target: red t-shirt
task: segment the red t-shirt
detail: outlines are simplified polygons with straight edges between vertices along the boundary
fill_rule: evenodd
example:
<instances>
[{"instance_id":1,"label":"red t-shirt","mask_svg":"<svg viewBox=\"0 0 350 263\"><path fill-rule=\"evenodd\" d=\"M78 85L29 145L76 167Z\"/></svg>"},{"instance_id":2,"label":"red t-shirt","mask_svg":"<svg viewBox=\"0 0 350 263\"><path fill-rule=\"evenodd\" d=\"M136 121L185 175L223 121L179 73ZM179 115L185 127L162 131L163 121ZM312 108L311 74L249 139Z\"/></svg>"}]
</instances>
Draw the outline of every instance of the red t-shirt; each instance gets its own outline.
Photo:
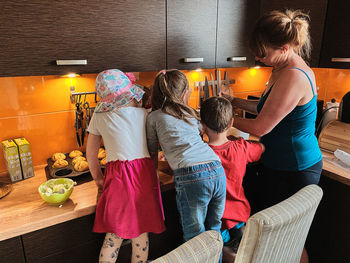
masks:
<instances>
[{"instance_id":1,"label":"red t-shirt","mask_svg":"<svg viewBox=\"0 0 350 263\"><path fill-rule=\"evenodd\" d=\"M227 178L226 197L225 209L222 220L222 229L230 229L240 222L247 222L250 215L250 206L248 201L245 196L242 184L244 175L245 175L247 163L259 161L262 151L261 144L249 142L241 138L233 141L230 141L220 146L216 146L210 145L210 146L220 158Z\"/></svg>"}]
</instances>

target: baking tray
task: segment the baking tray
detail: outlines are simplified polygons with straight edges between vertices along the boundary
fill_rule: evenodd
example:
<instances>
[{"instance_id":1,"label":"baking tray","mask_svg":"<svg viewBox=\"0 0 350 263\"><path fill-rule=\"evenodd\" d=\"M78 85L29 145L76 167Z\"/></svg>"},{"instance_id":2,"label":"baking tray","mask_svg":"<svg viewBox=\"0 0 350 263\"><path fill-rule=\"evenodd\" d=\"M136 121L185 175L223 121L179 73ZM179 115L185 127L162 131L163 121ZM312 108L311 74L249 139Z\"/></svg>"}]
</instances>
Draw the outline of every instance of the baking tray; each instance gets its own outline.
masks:
<instances>
[{"instance_id":1,"label":"baking tray","mask_svg":"<svg viewBox=\"0 0 350 263\"><path fill-rule=\"evenodd\" d=\"M61 168L55 168L53 167L54 161L50 158L47 159L47 165L48 163L47 169L48 175L52 178L71 178L80 176L85 175L91 175L89 170L83 171L78 171L74 170L74 166L72 163L73 158L69 158L69 153L65 153L66 159L64 159L68 162L68 166ZM87 158L86 157L85 153L83 153L83 157ZM104 165L101 165L101 168L104 169Z\"/></svg>"}]
</instances>

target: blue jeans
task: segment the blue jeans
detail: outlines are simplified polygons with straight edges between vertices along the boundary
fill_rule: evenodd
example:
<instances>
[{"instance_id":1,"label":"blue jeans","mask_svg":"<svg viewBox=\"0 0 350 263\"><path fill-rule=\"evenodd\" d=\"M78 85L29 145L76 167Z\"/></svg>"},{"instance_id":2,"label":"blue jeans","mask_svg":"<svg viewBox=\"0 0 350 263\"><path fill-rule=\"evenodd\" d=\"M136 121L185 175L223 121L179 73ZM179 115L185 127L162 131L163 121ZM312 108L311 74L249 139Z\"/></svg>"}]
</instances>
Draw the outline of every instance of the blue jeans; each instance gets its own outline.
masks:
<instances>
[{"instance_id":1,"label":"blue jeans","mask_svg":"<svg viewBox=\"0 0 350 263\"><path fill-rule=\"evenodd\" d=\"M179 213L184 234L184 240L186 241L207 230L217 230L220 234L221 220L225 208L226 188L226 178L224 170L220 162L215 161L213 162L177 169L174 171L176 192L177 192L176 199Z\"/></svg>"}]
</instances>

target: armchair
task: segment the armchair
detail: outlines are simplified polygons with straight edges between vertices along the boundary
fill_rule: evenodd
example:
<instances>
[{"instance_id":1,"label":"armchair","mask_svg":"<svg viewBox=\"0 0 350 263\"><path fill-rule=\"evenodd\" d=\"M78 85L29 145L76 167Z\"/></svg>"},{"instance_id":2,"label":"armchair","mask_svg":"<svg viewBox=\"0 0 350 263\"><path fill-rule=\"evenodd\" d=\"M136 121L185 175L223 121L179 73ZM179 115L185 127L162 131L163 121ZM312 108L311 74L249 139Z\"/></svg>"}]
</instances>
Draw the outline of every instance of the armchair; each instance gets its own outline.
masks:
<instances>
[{"instance_id":1,"label":"armchair","mask_svg":"<svg viewBox=\"0 0 350 263\"><path fill-rule=\"evenodd\" d=\"M323 193L322 189L316 185L308 185L289 198L273 206L259 212L250 217L248 221L236 256L235 263L292 263L299 263L302 252L310 226L319 203L322 197Z\"/></svg>"}]
</instances>

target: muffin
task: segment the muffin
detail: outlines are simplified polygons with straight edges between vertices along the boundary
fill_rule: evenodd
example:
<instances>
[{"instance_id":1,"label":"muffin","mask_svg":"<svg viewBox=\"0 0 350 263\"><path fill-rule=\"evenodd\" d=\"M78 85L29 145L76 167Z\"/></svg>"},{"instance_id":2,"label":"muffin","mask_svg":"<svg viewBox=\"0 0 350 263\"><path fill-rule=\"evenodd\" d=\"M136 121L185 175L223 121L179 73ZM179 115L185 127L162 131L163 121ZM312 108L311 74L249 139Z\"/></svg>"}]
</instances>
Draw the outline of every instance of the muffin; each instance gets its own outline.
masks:
<instances>
[{"instance_id":1,"label":"muffin","mask_svg":"<svg viewBox=\"0 0 350 263\"><path fill-rule=\"evenodd\" d=\"M62 160L66 159L66 155L63 153L54 153L51 158L54 162L58 160Z\"/></svg>"},{"instance_id":2,"label":"muffin","mask_svg":"<svg viewBox=\"0 0 350 263\"><path fill-rule=\"evenodd\" d=\"M74 158L79 156L83 156L83 153L81 151L77 150L74 150L70 152L69 155L70 158Z\"/></svg>"},{"instance_id":3,"label":"muffin","mask_svg":"<svg viewBox=\"0 0 350 263\"><path fill-rule=\"evenodd\" d=\"M78 162L82 161L86 161L86 158L82 156L78 156L74 158L73 157L72 164L74 165Z\"/></svg>"},{"instance_id":4,"label":"muffin","mask_svg":"<svg viewBox=\"0 0 350 263\"><path fill-rule=\"evenodd\" d=\"M85 171L89 169L88 164L88 162L83 160L76 162L76 164L74 166L74 170L78 171L80 172Z\"/></svg>"},{"instance_id":5,"label":"muffin","mask_svg":"<svg viewBox=\"0 0 350 263\"><path fill-rule=\"evenodd\" d=\"M106 157L102 159L101 158L100 165L104 165L102 166L106 165Z\"/></svg>"},{"instance_id":6,"label":"muffin","mask_svg":"<svg viewBox=\"0 0 350 263\"><path fill-rule=\"evenodd\" d=\"M102 148L100 148L98 154L98 159L102 159L106 157L106 153L104 149Z\"/></svg>"},{"instance_id":7,"label":"muffin","mask_svg":"<svg viewBox=\"0 0 350 263\"><path fill-rule=\"evenodd\" d=\"M55 161L53 165L53 168L62 168L68 166L68 162L67 161L62 159L59 159Z\"/></svg>"}]
</instances>

